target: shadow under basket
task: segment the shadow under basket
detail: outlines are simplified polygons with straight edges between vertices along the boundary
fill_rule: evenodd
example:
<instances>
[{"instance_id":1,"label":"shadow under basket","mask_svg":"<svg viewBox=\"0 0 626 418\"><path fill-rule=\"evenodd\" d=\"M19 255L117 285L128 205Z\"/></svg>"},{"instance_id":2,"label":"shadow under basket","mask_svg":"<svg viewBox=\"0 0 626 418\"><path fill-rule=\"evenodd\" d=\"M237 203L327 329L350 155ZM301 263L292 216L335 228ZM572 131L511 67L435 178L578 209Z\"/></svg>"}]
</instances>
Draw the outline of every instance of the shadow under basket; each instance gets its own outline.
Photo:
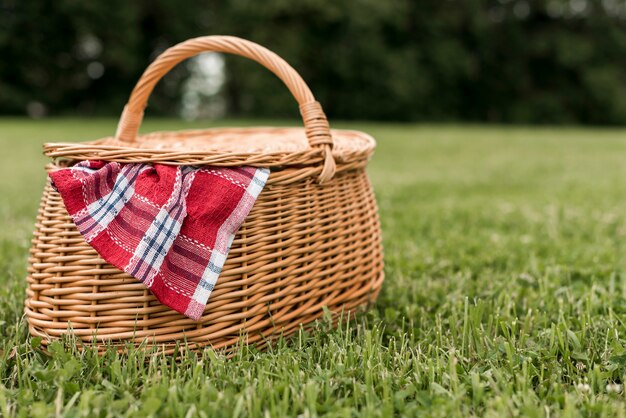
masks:
<instances>
[{"instance_id":1,"label":"shadow under basket","mask_svg":"<svg viewBox=\"0 0 626 418\"><path fill-rule=\"evenodd\" d=\"M208 346L214 349L230 351L241 341L261 347L280 335L287 336L322 316L326 306L333 313L353 313L369 306L376 298L384 281L380 228L375 199L365 169L375 147L375 141L365 133L330 129L321 108L300 76L279 57L259 45L233 37L212 36L192 39L167 50L150 65L136 86L123 113L115 136L85 143L57 143L44 145L44 153L54 161L45 168L49 171L86 159L125 162L149 162L165 164L229 166L246 165L270 168L271 173L266 185L236 236L221 274L200 320L194 321L161 304L142 283L104 261L82 237L67 212L60 196L49 183L45 187L36 223L29 261L25 309L31 335L41 337L44 345L70 332L86 344L96 343L99 348L142 344L172 353L177 345L185 343L196 349ZM255 60L274 72L287 86L300 105L305 128L230 128L137 135L147 99L158 80L181 60L205 51L233 53Z\"/></svg>"}]
</instances>

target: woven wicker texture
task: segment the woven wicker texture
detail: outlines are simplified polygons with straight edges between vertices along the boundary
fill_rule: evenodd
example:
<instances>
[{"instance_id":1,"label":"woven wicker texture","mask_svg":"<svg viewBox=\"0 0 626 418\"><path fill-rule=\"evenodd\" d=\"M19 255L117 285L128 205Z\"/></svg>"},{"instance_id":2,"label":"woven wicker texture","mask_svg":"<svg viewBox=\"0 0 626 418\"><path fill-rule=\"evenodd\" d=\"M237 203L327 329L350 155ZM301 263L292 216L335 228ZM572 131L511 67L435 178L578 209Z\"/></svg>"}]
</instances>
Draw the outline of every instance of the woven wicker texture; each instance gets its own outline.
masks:
<instances>
[{"instance_id":1,"label":"woven wicker texture","mask_svg":"<svg viewBox=\"0 0 626 418\"><path fill-rule=\"evenodd\" d=\"M185 342L196 348L208 346L229 351L242 339L261 348L280 335L287 335L321 317L324 306L334 313L359 311L375 301L383 281L380 229L375 200L365 170L376 143L367 134L351 131L331 131L321 108L297 73L276 55L253 43L230 37L202 37L172 47L148 67L132 94L123 114L115 137L79 144L46 144L44 153L58 160L47 166L47 170L54 170L78 160L90 158L127 162L157 162L169 164L253 165L272 167L268 183L235 238L225 265L201 320L196 322L159 303L143 284L105 262L83 239L66 211L60 195L48 184L44 190L29 258L27 298L25 308L31 334L42 337L44 345L70 331L85 342L96 342L97 346L135 344L157 345L166 352L173 352L176 345ZM236 53L260 62L281 78L299 103L305 128L214 129L201 131L166 132L137 136L147 98L157 81L180 60L207 50Z\"/></svg>"}]
</instances>

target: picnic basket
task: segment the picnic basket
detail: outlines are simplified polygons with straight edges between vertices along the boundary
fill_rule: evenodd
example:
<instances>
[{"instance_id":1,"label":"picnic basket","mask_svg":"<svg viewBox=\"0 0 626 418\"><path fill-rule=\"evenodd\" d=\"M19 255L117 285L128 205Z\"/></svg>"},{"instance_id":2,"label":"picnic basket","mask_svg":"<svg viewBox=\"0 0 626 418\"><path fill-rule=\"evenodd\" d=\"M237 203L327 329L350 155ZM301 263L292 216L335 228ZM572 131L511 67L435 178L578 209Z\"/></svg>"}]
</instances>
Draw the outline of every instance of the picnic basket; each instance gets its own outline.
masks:
<instances>
[{"instance_id":1,"label":"picnic basket","mask_svg":"<svg viewBox=\"0 0 626 418\"><path fill-rule=\"evenodd\" d=\"M107 263L84 241L66 210L59 194L47 181L39 208L29 260L25 309L31 335L41 337L44 345L70 332L85 343L95 343L100 350L109 345L141 344L171 353L182 342L194 348L232 349L242 339L261 348L280 335L288 335L323 315L325 307L334 314L342 312L348 315L371 304L379 293L383 280L381 235L375 199L366 172L366 165L374 150L375 142L369 135L357 131L331 130L320 105L298 73L282 59L262 46L239 38L223 36L208 36L188 40L167 50L149 65L132 92L121 116L115 136L82 143L49 143L44 145L44 154L53 160L46 167L48 172L84 159L125 162L147 162L178 165L253 166L271 168L268 182L235 238L223 270L201 319L194 321L159 303L142 283ZM305 128L227 128L138 134L148 97L159 80L177 64L185 59L207 51L236 54L260 63L280 78L298 102Z\"/></svg>"}]
</instances>

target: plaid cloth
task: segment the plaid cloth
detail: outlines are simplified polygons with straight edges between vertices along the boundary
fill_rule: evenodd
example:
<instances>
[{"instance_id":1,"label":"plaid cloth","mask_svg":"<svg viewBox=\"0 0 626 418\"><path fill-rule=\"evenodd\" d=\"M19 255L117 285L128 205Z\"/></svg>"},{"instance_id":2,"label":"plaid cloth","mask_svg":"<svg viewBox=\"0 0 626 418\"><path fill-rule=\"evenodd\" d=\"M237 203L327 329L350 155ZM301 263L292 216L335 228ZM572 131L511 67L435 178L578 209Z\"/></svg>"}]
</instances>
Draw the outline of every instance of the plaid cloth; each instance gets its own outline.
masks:
<instances>
[{"instance_id":1,"label":"plaid cloth","mask_svg":"<svg viewBox=\"0 0 626 418\"><path fill-rule=\"evenodd\" d=\"M68 168L49 173L53 186L58 190L71 217L84 238L106 261L143 282L160 302L195 320L200 318L224 264L234 236L253 206L269 175L269 169L246 167L179 167L154 164L122 164L114 162L84 161Z\"/></svg>"}]
</instances>

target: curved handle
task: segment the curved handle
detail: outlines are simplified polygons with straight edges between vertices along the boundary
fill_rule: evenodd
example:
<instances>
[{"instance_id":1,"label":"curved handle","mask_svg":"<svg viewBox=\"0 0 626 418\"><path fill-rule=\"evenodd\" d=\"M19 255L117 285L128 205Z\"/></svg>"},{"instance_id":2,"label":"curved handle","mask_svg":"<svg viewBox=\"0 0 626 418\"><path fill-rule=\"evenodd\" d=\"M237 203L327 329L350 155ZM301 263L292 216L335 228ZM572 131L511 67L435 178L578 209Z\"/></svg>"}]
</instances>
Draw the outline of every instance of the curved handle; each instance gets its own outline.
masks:
<instances>
[{"instance_id":1,"label":"curved handle","mask_svg":"<svg viewBox=\"0 0 626 418\"><path fill-rule=\"evenodd\" d=\"M206 36L191 39L169 48L154 60L144 72L132 92L128 102L124 109L117 127L116 138L120 141L130 143L136 141L139 128L143 119L143 114L149 97L158 81L176 65L183 60L201 53L210 51L235 54L254 60L272 71L288 88L298 103L303 120L306 134L309 144L313 148L320 148L324 154L324 165L318 181L322 183L332 178L336 169L332 153L333 142L328 122L320 105L315 99L311 91L298 73L285 61L273 52L255 43L240 38L228 36Z\"/></svg>"}]
</instances>

